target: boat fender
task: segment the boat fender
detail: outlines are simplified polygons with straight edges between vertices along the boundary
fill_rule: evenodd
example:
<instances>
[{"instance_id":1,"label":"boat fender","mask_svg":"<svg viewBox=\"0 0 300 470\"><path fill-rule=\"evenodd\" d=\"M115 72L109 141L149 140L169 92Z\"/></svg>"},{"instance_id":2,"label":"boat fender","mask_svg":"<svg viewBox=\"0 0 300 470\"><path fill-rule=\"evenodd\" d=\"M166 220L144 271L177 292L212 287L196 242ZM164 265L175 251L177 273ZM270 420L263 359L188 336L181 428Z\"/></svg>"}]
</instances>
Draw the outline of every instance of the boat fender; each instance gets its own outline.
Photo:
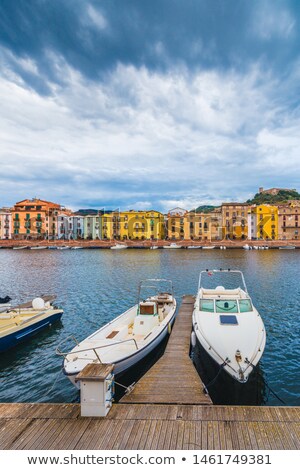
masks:
<instances>
[{"instance_id":1,"label":"boat fender","mask_svg":"<svg viewBox=\"0 0 300 470\"><path fill-rule=\"evenodd\" d=\"M191 333L191 344L193 348L196 346L196 335L194 331Z\"/></svg>"},{"instance_id":2,"label":"boat fender","mask_svg":"<svg viewBox=\"0 0 300 470\"><path fill-rule=\"evenodd\" d=\"M171 325L172 324L168 323L168 330L169 336L171 333Z\"/></svg>"},{"instance_id":3,"label":"boat fender","mask_svg":"<svg viewBox=\"0 0 300 470\"><path fill-rule=\"evenodd\" d=\"M33 309L40 310L44 309L45 307L45 303L43 299L38 297L38 298L33 299L32 304Z\"/></svg>"}]
</instances>

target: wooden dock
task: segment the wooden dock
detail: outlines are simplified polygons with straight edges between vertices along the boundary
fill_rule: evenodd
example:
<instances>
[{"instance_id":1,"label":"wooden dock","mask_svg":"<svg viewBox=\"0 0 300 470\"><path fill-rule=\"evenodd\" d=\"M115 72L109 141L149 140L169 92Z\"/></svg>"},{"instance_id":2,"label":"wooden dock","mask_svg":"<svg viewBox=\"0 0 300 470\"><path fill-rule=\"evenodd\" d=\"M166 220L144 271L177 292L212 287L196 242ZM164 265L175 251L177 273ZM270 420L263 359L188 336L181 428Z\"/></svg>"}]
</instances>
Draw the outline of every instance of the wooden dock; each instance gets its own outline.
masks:
<instances>
[{"instance_id":1,"label":"wooden dock","mask_svg":"<svg viewBox=\"0 0 300 470\"><path fill-rule=\"evenodd\" d=\"M212 404L210 397L204 393L204 386L189 356L193 306L195 301L194 296L184 296L182 303L176 318L174 326L163 355L139 381L133 390L129 395L125 395L120 401L122 403L166 404Z\"/></svg>"},{"instance_id":2,"label":"wooden dock","mask_svg":"<svg viewBox=\"0 0 300 470\"><path fill-rule=\"evenodd\" d=\"M300 449L300 407L258 407L203 405L156 405L134 404L115 404L106 418L80 418L80 404L0 404L0 449L63 450L107 450L114 449L125 450L162 449L223 450Z\"/></svg>"},{"instance_id":3,"label":"wooden dock","mask_svg":"<svg viewBox=\"0 0 300 470\"><path fill-rule=\"evenodd\" d=\"M189 357L191 320L194 298L190 296L185 296L163 357L154 365L138 383L133 391L114 406L105 418L80 417L80 404L32 404L26 403L0 404L0 449L23 450L167 450L183 449L196 450L291 450L300 449L300 407L219 406L211 404L210 398L203 393L203 385Z\"/></svg>"}]
</instances>

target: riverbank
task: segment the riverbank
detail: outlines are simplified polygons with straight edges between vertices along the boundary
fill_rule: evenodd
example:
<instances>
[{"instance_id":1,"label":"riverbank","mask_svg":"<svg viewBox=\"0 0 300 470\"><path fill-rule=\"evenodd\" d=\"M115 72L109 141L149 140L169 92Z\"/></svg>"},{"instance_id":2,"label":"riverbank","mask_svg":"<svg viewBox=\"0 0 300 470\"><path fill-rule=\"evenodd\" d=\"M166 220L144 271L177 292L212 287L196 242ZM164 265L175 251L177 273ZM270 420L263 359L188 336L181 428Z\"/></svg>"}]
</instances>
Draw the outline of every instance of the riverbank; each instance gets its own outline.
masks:
<instances>
[{"instance_id":1,"label":"riverbank","mask_svg":"<svg viewBox=\"0 0 300 470\"><path fill-rule=\"evenodd\" d=\"M143 241L133 240L120 241L116 240L58 240L54 241L40 240L0 240L0 248L5 248L10 249L18 247L24 247L29 248L39 246L52 248L65 246L66 247L79 247L87 249L108 249L117 244L125 245L129 248L144 249L148 249L152 246L156 246L160 249L173 243L183 248L186 248L191 246L200 247L214 247L218 249L225 247L228 249L240 249L247 244L251 247L267 247L270 249L277 249L284 246L292 246L300 250L300 240L284 240L264 241L234 240L221 240L209 242L205 241L179 240L181 241L171 240L161 240L153 241L147 240Z\"/></svg>"}]
</instances>

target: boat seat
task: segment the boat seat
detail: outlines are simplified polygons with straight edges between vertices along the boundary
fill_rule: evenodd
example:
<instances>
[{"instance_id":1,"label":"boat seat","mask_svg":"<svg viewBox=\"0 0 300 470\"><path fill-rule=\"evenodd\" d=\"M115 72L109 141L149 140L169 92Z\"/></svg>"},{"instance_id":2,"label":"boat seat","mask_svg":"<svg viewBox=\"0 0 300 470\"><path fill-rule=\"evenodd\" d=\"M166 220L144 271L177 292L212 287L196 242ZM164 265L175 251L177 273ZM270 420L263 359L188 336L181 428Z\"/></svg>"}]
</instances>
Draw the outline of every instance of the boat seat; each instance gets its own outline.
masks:
<instances>
[{"instance_id":1,"label":"boat seat","mask_svg":"<svg viewBox=\"0 0 300 470\"><path fill-rule=\"evenodd\" d=\"M152 331L152 329L159 325L159 320L158 315L152 316L154 315L139 315L135 318L134 322L133 333L134 337L136 337L136 335L140 335L145 336Z\"/></svg>"},{"instance_id":2,"label":"boat seat","mask_svg":"<svg viewBox=\"0 0 300 470\"><path fill-rule=\"evenodd\" d=\"M235 295L239 295L240 293L240 289L222 289L218 290L212 289L203 289L202 287L202 291L203 295L226 295L230 296Z\"/></svg>"}]
</instances>

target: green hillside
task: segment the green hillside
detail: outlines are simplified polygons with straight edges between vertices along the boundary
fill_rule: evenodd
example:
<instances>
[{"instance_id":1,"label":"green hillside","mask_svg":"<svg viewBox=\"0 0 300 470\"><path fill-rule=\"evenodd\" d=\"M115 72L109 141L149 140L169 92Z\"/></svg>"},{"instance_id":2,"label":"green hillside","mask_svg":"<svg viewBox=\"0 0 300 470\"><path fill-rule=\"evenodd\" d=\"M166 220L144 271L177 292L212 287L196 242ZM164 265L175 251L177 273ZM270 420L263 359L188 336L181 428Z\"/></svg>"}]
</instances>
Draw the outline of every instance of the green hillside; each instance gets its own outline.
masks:
<instances>
[{"instance_id":1,"label":"green hillside","mask_svg":"<svg viewBox=\"0 0 300 470\"><path fill-rule=\"evenodd\" d=\"M290 200L300 200L300 195L297 191L293 190L279 190L277 194L274 195L265 193L256 193L253 199L250 199L246 201L247 203L252 204L273 204L281 202L286 202Z\"/></svg>"},{"instance_id":2,"label":"green hillside","mask_svg":"<svg viewBox=\"0 0 300 470\"><path fill-rule=\"evenodd\" d=\"M207 205L202 205L195 209L189 212L193 212L200 213L200 212L207 213L212 212L214 209L218 207L219 206Z\"/></svg>"}]
</instances>

